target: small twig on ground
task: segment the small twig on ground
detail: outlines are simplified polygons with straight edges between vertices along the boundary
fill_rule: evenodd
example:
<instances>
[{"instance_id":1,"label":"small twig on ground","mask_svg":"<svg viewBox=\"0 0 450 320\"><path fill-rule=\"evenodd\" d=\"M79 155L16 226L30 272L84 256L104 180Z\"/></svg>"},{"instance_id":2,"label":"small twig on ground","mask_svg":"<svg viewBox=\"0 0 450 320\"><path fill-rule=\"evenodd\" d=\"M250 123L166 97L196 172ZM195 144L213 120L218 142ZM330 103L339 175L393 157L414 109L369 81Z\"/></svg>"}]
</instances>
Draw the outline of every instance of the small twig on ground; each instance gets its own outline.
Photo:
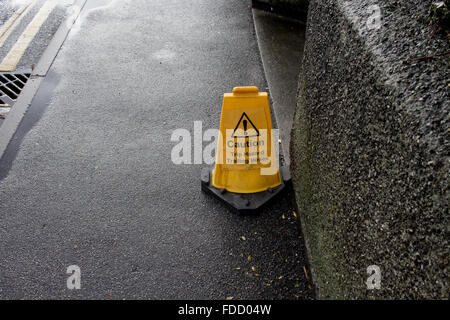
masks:
<instances>
[{"instance_id":1,"label":"small twig on ground","mask_svg":"<svg viewBox=\"0 0 450 320\"><path fill-rule=\"evenodd\" d=\"M310 278L309 277L305 266L303 266L303 271L304 269L305 276L308 282L309 284L310 282Z\"/></svg>"},{"instance_id":2,"label":"small twig on ground","mask_svg":"<svg viewBox=\"0 0 450 320\"><path fill-rule=\"evenodd\" d=\"M450 54L450 51L445 51L447 52L438 53L433 55L420 57L403 60L403 63L408 63L413 62L426 60L436 58L434 57L438 57L448 55Z\"/></svg>"},{"instance_id":3,"label":"small twig on ground","mask_svg":"<svg viewBox=\"0 0 450 320\"><path fill-rule=\"evenodd\" d=\"M435 27L430 37L430 38L434 38L434 37L439 29L439 27Z\"/></svg>"}]
</instances>

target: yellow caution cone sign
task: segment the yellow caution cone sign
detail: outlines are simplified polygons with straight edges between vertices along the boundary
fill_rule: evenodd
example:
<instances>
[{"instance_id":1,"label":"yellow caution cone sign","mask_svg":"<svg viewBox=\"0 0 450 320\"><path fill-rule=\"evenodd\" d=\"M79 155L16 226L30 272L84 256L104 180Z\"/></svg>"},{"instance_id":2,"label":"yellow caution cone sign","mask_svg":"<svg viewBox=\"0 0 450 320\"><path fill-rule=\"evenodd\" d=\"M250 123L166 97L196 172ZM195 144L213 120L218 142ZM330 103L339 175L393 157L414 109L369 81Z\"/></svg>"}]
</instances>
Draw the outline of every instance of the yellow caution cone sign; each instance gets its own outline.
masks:
<instances>
[{"instance_id":1,"label":"yellow caution cone sign","mask_svg":"<svg viewBox=\"0 0 450 320\"><path fill-rule=\"evenodd\" d=\"M257 87L250 87L235 87L232 93L224 93L215 165L212 169L206 169L202 171L202 189L218 197L231 207L239 212L250 212L258 209L282 190L286 182L291 179L287 168L282 167L280 172L278 162L278 132L272 129L272 123L268 96L267 92L259 92Z\"/></svg>"}]
</instances>

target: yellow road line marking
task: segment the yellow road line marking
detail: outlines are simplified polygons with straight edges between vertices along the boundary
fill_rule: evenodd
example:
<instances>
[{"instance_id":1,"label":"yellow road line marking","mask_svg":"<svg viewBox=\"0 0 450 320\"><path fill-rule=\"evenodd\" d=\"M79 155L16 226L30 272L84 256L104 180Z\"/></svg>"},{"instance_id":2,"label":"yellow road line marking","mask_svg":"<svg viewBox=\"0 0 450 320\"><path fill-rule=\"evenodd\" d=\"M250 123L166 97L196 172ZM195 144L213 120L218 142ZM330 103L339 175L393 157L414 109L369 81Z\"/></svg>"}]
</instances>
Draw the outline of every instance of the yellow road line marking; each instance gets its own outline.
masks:
<instances>
[{"instance_id":1,"label":"yellow road line marking","mask_svg":"<svg viewBox=\"0 0 450 320\"><path fill-rule=\"evenodd\" d=\"M2 37L5 33L11 26L21 15L30 4L28 3L29 4L25 4L14 13L8 20L0 29L0 37Z\"/></svg>"},{"instance_id":2,"label":"yellow road line marking","mask_svg":"<svg viewBox=\"0 0 450 320\"><path fill-rule=\"evenodd\" d=\"M35 36L38 32L42 25L53 10L59 1L56 0L47 0L36 15L19 38L13 47L6 56L3 60L0 65L0 71L14 71L16 67L23 55L25 51Z\"/></svg>"},{"instance_id":3,"label":"yellow road line marking","mask_svg":"<svg viewBox=\"0 0 450 320\"><path fill-rule=\"evenodd\" d=\"M31 8L35 5L36 1L35 0L33 1L28 3L24 5L16 11L10 19L4 24L0 30L0 48L2 47L4 43L10 35L20 23L23 18L27 15Z\"/></svg>"}]
</instances>

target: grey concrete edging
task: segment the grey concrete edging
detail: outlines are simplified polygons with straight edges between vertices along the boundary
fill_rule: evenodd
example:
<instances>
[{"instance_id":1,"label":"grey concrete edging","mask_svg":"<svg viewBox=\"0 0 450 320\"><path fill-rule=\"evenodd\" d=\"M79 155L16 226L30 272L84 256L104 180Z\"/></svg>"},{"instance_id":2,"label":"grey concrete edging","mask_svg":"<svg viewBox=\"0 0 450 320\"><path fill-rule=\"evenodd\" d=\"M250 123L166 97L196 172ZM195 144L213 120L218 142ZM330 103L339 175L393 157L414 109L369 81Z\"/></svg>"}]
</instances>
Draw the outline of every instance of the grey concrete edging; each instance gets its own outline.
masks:
<instances>
[{"instance_id":1,"label":"grey concrete edging","mask_svg":"<svg viewBox=\"0 0 450 320\"><path fill-rule=\"evenodd\" d=\"M285 165L289 165L290 161L289 153L290 135L296 102L296 91L304 40L304 24L296 20L279 16L257 9L252 9L255 31L262 63L269 90L276 122L280 131L280 136L282 147L282 153Z\"/></svg>"},{"instance_id":2,"label":"grey concrete edging","mask_svg":"<svg viewBox=\"0 0 450 320\"><path fill-rule=\"evenodd\" d=\"M287 17L301 21L305 21L307 17L308 6L309 0L252 0L252 4L253 8L255 8L266 11L286 17Z\"/></svg>"}]
</instances>

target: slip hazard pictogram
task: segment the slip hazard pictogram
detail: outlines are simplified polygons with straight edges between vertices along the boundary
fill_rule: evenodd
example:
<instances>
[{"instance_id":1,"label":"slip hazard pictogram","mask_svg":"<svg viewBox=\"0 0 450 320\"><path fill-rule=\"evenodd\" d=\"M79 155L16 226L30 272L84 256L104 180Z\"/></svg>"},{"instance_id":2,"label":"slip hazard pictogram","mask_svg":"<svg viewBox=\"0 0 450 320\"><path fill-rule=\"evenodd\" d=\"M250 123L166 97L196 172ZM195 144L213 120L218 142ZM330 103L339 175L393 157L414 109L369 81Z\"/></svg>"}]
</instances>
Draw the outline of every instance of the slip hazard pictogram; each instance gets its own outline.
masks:
<instances>
[{"instance_id":1,"label":"slip hazard pictogram","mask_svg":"<svg viewBox=\"0 0 450 320\"><path fill-rule=\"evenodd\" d=\"M245 112L243 112L235 128L231 137L234 138L238 138L255 137L260 135L259 131L251 120Z\"/></svg>"}]
</instances>

